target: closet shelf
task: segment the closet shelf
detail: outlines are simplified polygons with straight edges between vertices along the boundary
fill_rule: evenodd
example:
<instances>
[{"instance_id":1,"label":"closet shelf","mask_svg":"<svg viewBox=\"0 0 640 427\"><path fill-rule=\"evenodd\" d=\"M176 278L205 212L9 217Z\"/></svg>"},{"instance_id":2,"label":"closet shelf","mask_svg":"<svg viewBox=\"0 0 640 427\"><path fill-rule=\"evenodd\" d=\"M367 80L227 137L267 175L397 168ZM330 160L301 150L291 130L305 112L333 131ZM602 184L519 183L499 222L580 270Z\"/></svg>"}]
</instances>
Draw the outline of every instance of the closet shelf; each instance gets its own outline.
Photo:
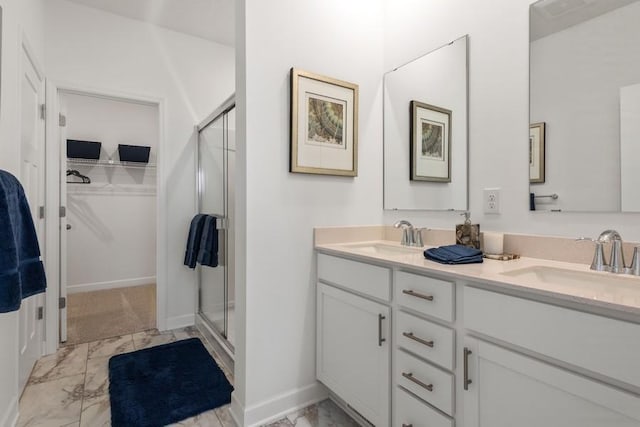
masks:
<instances>
[{"instance_id":1,"label":"closet shelf","mask_svg":"<svg viewBox=\"0 0 640 427\"><path fill-rule=\"evenodd\" d=\"M139 168L145 169L150 168L156 168L156 163L145 163L129 162L110 160L97 160L85 159L67 158L67 164L70 165L100 166L109 167L116 167Z\"/></svg>"}]
</instances>

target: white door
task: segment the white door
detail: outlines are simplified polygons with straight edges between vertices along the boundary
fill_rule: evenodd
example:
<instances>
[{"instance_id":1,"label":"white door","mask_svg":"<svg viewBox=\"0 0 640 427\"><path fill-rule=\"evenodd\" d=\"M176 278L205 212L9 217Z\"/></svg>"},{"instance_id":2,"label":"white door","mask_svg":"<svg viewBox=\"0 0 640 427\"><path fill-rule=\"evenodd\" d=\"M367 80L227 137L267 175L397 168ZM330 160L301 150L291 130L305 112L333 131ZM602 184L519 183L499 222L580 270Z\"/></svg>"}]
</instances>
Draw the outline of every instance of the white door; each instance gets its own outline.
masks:
<instances>
[{"instance_id":1,"label":"white door","mask_svg":"<svg viewBox=\"0 0 640 427\"><path fill-rule=\"evenodd\" d=\"M43 211L45 187L44 160L45 123L43 110L45 89L43 76L37 70L26 47L23 44L21 63L21 80L20 84L21 96L21 162L20 179L25 191L30 206L36 229L41 250L44 248L44 217L39 212ZM22 391L36 361L42 355L43 336L44 294L38 294L23 300L19 313L19 386Z\"/></svg>"},{"instance_id":2,"label":"white door","mask_svg":"<svg viewBox=\"0 0 640 427\"><path fill-rule=\"evenodd\" d=\"M390 309L386 306L323 284L319 283L317 293L317 378L373 424L381 427L389 425L390 401Z\"/></svg>"},{"instance_id":3,"label":"white door","mask_svg":"<svg viewBox=\"0 0 640 427\"><path fill-rule=\"evenodd\" d=\"M506 349L479 340L467 339L467 347L472 350L469 360L469 378L471 382L464 394L464 409L465 427L622 427L640 427L640 398L615 388Z\"/></svg>"}]
</instances>

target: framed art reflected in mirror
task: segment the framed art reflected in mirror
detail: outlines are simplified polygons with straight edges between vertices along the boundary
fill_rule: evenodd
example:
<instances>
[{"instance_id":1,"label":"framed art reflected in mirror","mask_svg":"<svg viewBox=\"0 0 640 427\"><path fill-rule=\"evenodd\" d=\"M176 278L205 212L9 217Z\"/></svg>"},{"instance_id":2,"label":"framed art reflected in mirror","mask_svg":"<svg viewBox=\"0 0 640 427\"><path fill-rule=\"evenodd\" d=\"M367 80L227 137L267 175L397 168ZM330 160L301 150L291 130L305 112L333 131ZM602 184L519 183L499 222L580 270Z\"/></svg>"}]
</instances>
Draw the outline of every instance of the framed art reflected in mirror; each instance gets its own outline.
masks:
<instances>
[{"instance_id":1,"label":"framed art reflected in mirror","mask_svg":"<svg viewBox=\"0 0 640 427\"><path fill-rule=\"evenodd\" d=\"M450 166L451 162L451 111L443 108L412 100L410 104L411 111L410 166L410 179L416 181L451 182Z\"/></svg>"},{"instance_id":2,"label":"framed art reflected in mirror","mask_svg":"<svg viewBox=\"0 0 640 427\"><path fill-rule=\"evenodd\" d=\"M530 125L529 148L529 169L530 183L545 183L545 122L540 123L535 123Z\"/></svg>"}]
</instances>

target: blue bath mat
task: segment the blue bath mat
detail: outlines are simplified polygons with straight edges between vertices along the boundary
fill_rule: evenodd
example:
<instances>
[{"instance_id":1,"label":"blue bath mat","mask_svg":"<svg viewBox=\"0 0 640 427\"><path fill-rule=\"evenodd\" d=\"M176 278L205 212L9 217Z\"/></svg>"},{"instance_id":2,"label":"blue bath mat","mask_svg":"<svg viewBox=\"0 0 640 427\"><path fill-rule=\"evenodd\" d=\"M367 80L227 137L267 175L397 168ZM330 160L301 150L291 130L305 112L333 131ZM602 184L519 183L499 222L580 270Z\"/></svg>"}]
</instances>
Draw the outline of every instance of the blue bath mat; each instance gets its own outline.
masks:
<instances>
[{"instance_id":1,"label":"blue bath mat","mask_svg":"<svg viewBox=\"0 0 640 427\"><path fill-rule=\"evenodd\" d=\"M113 427L129 426L144 427L158 427L177 422L223 405L230 403L233 389L221 370L198 338L184 340L115 356L109 360L109 388L111 408L111 422Z\"/></svg>"}]
</instances>

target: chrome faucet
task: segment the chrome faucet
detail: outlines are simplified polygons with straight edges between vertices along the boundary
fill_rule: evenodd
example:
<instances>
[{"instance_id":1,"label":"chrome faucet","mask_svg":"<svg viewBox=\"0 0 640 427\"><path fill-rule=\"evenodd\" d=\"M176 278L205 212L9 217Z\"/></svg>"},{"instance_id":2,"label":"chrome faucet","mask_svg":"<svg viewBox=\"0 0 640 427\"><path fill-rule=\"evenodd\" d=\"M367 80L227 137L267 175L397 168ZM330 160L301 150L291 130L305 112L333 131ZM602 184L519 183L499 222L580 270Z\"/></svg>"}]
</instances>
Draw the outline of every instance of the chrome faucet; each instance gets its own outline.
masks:
<instances>
[{"instance_id":1,"label":"chrome faucet","mask_svg":"<svg viewBox=\"0 0 640 427\"><path fill-rule=\"evenodd\" d=\"M614 230L606 230L601 233L597 239L594 239L582 237L576 240L584 240L593 241L595 244L595 253L590 268L597 271L607 271L618 274L625 273L627 272L624 259L622 239L619 233ZM611 242L612 244L611 254L608 264L604 255L604 244Z\"/></svg>"},{"instance_id":2,"label":"chrome faucet","mask_svg":"<svg viewBox=\"0 0 640 427\"><path fill-rule=\"evenodd\" d=\"M395 222L394 227L397 228L402 228L402 234L401 245L406 246L424 247L422 236L422 232L423 228L415 228L409 221L403 220Z\"/></svg>"},{"instance_id":3,"label":"chrome faucet","mask_svg":"<svg viewBox=\"0 0 640 427\"><path fill-rule=\"evenodd\" d=\"M405 220L399 220L394 225L395 228L402 228L402 234L401 245L406 246L414 246L414 229L413 225L409 222Z\"/></svg>"},{"instance_id":4,"label":"chrome faucet","mask_svg":"<svg viewBox=\"0 0 640 427\"><path fill-rule=\"evenodd\" d=\"M611 242L612 244L611 254L609 262L609 271L616 274L625 273L625 263L621 236L616 230L604 230L597 239L598 242L605 243Z\"/></svg>"}]
</instances>

